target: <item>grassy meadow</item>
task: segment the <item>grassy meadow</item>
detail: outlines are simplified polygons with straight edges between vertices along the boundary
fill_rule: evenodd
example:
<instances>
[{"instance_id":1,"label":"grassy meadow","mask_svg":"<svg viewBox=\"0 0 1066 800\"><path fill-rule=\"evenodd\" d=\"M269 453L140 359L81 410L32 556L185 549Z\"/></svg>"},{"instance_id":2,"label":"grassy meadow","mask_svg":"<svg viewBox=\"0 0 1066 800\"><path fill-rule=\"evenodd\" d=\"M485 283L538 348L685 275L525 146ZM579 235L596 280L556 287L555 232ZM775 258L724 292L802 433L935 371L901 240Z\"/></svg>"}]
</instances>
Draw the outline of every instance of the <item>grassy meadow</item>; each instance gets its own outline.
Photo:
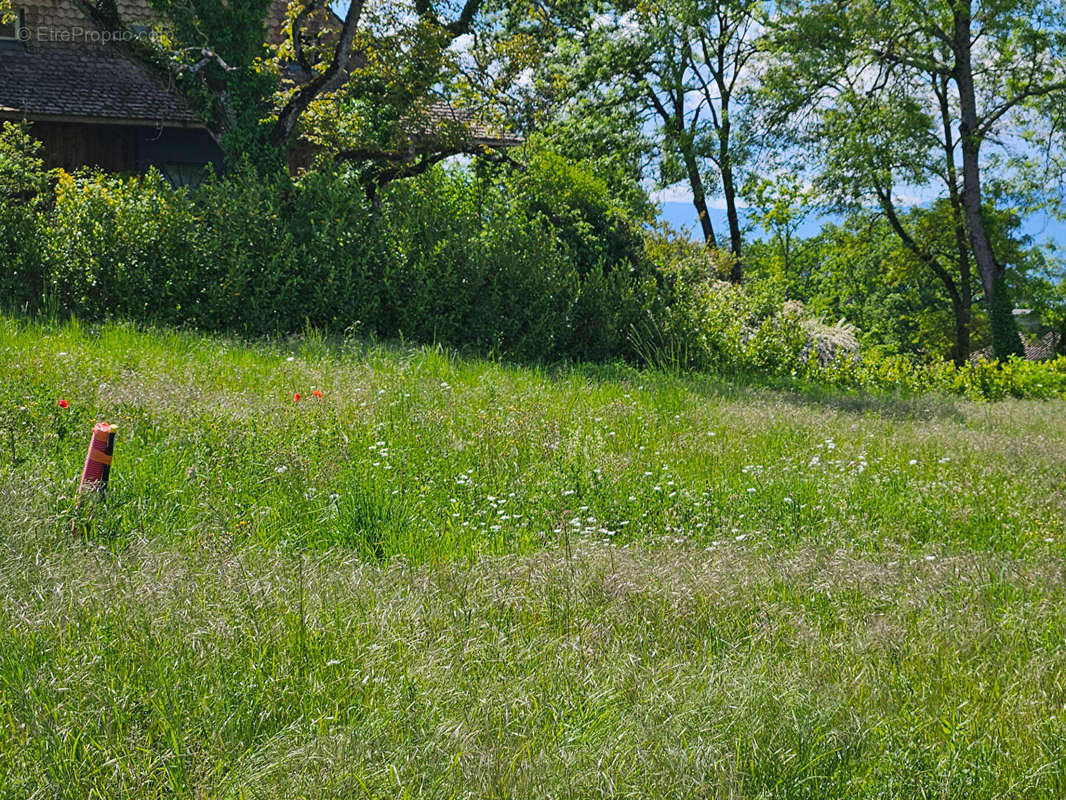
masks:
<instances>
[{"instance_id":1,"label":"grassy meadow","mask_svg":"<svg viewBox=\"0 0 1066 800\"><path fill-rule=\"evenodd\" d=\"M256 344L120 325L40 324L0 317L0 798L639 797L1056 797L1066 787L1066 403L843 394L810 387L772 388L608 366L533 369L459 357L445 350L304 338ZM110 495L95 507L73 497L92 423L101 418L119 425Z\"/></svg>"}]
</instances>

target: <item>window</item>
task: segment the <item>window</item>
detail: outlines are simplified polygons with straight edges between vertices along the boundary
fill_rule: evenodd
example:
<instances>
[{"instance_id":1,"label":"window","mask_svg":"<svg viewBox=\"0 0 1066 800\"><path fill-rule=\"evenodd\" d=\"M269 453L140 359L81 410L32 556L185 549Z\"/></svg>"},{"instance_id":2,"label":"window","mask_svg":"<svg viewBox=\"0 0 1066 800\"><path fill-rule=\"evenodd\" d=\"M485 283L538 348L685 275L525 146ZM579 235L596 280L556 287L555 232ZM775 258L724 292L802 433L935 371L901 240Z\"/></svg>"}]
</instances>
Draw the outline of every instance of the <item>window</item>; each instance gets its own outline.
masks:
<instances>
[{"instance_id":1,"label":"window","mask_svg":"<svg viewBox=\"0 0 1066 800\"><path fill-rule=\"evenodd\" d=\"M163 174L175 188L196 188L202 183L206 175L206 165L201 163L180 163L170 162L163 167Z\"/></svg>"},{"instance_id":2,"label":"window","mask_svg":"<svg viewBox=\"0 0 1066 800\"><path fill-rule=\"evenodd\" d=\"M17 10L7 16L5 21L0 22L0 41L22 41L24 36L24 19L22 10Z\"/></svg>"}]
</instances>

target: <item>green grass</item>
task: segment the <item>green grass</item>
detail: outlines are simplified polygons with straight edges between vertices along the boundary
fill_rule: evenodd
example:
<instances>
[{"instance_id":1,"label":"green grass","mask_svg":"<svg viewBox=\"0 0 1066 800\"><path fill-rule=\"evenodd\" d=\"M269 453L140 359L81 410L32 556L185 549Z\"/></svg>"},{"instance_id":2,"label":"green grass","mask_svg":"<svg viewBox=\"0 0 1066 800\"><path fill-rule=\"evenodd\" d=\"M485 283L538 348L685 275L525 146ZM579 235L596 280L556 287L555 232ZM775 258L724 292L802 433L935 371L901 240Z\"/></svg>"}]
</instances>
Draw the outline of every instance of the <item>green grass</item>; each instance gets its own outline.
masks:
<instances>
[{"instance_id":1,"label":"green grass","mask_svg":"<svg viewBox=\"0 0 1066 800\"><path fill-rule=\"evenodd\" d=\"M0 797L1048 797L1066 796L1066 402L999 403L776 390L612 367L533 370L456 357L440 350L333 343L311 336L271 345L120 326L39 325L0 317ZM96 507L73 502L90 426L98 418L119 424L111 493Z\"/></svg>"}]
</instances>

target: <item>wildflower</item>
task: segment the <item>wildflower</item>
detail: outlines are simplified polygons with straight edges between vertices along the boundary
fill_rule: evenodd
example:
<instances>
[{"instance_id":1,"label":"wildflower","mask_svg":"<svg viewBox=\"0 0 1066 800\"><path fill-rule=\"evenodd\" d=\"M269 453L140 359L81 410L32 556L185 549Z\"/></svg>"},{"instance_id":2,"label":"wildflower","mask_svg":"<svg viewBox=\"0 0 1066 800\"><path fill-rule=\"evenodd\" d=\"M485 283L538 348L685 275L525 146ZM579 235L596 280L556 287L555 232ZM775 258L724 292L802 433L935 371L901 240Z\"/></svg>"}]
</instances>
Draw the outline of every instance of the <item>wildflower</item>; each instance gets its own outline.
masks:
<instances>
[{"instance_id":1,"label":"wildflower","mask_svg":"<svg viewBox=\"0 0 1066 800\"><path fill-rule=\"evenodd\" d=\"M317 398L321 398L323 397L323 393L319 390L318 389L314 389L311 394Z\"/></svg>"},{"instance_id":2,"label":"wildflower","mask_svg":"<svg viewBox=\"0 0 1066 800\"><path fill-rule=\"evenodd\" d=\"M63 398L59 398L57 405L63 409L67 409L69 406L68 402Z\"/></svg>"},{"instance_id":3,"label":"wildflower","mask_svg":"<svg viewBox=\"0 0 1066 800\"><path fill-rule=\"evenodd\" d=\"M300 401L301 397L300 393L296 392L293 396L293 401L294 403L298 403Z\"/></svg>"}]
</instances>

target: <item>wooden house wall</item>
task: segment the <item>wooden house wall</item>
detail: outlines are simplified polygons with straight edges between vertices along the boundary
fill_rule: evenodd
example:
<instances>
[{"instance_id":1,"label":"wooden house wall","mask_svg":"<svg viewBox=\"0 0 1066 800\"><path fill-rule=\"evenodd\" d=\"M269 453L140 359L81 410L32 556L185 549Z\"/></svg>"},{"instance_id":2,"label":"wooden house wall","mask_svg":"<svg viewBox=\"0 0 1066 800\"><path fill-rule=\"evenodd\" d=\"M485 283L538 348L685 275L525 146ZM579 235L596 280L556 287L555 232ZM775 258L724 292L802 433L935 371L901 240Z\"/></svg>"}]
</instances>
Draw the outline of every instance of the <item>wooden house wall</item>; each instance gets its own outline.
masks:
<instances>
[{"instance_id":1,"label":"wooden house wall","mask_svg":"<svg viewBox=\"0 0 1066 800\"><path fill-rule=\"evenodd\" d=\"M167 165L222 165L222 151L207 132L199 129L166 128L162 129L147 126L38 122L32 126L32 134L43 143L46 163L51 167L61 167L69 171L84 166L98 167L108 172L121 173L142 172L153 166L166 173Z\"/></svg>"},{"instance_id":2,"label":"wooden house wall","mask_svg":"<svg viewBox=\"0 0 1066 800\"><path fill-rule=\"evenodd\" d=\"M109 172L136 172L138 160L138 128L112 125L82 125L58 123L35 123L32 128L32 134L43 143L45 159L49 167L61 167L69 171L84 166L95 166Z\"/></svg>"}]
</instances>

